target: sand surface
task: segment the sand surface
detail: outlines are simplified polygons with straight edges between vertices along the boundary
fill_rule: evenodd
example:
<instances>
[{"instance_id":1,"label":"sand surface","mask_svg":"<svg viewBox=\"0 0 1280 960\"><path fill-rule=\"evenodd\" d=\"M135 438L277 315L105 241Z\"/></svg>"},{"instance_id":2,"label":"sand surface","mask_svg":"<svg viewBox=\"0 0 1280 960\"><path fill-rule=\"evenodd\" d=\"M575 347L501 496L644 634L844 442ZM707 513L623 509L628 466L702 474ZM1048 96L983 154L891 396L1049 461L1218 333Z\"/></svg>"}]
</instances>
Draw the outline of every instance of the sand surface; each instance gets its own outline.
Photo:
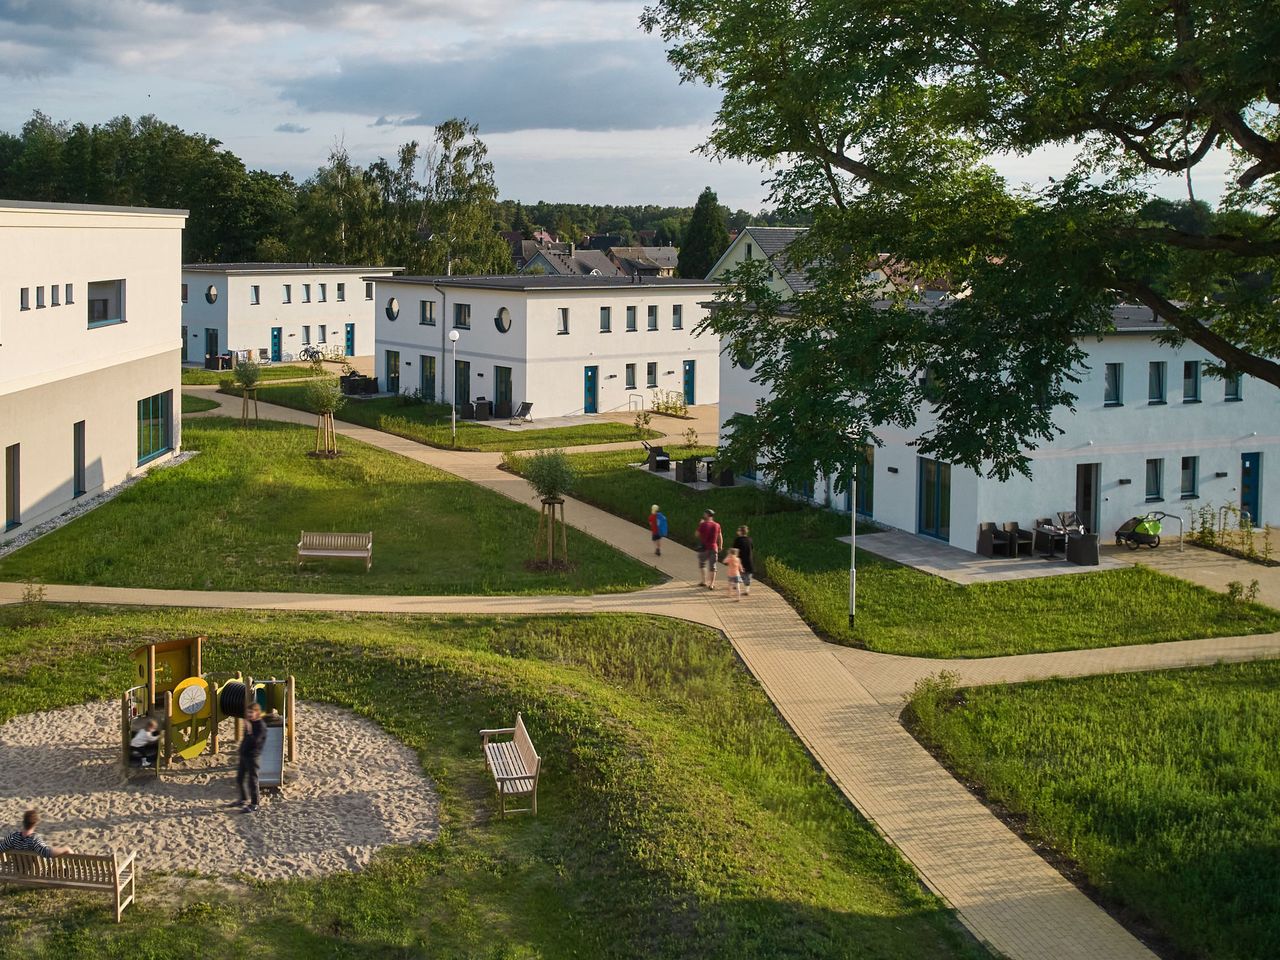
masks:
<instances>
[{"instance_id":1,"label":"sand surface","mask_svg":"<svg viewBox=\"0 0 1280 960\"><path fill-rule=\"evenodd\" d=\"M87 853L137 850L140 871L187 871L226 876L241 874L261 879L315 876L363 867L380 846L431 841L438 833L438 799L414 752L374 724L338 707L298 703L298 761L287 766L284 792L264 791L262 807L251 815L229 807L238 797L235 784L236 754L229 721L223 724L223 748L218 757L207 755L156 776L137 773L127 781L120 764L119 704L103 702L16 717L0 726L0 829L6 834L19 826L23 810L34 804L42 812L41 834L49 843Z\"/></svg>"}]
</instances>

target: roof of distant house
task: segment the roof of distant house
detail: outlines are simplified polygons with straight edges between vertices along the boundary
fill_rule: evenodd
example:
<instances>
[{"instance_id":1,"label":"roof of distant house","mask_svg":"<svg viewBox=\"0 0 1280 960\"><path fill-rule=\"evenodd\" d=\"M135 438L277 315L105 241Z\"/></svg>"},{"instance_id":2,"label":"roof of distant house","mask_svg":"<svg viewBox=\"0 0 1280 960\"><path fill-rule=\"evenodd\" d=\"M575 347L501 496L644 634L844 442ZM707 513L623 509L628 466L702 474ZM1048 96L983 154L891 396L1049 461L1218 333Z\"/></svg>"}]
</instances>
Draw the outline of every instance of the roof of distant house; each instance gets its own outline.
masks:
<instances>
[{"instance_id":1,"label":"roof of distant house","mask_svg":"<svg viewBox=\"0 0 1280 960\"><path fill-rule=\"evenodd\" d=\"M352 265L309 263L282 263L247 262L243 263L202 263L184 264L182 270L189 272L204 272L226 274L324 273L377 273L382 274L402 271L404 267L368 265Z\"/></svg>"},{"instance_id":2,"label":"roof of distant house","mask_svg":"<svg viewBox=\"0 0 1280 960\"><path fill-rule=\"evenodd\" d=\"M530 261L541 255L555 273L567 276L589 276L597 273L602 276L619 276L623 273L608 257L603 251L578 249L571 253L567 250L541 249Z\"/></svg>"},{"instance_id":3,"label":"roof of distant house","mask_svg":"<svg viewBox=\"0 0 1280 960\"><path fill-rule=\"evenodd\" d=\"M668 277L589 276L575 276L518 274L514 275L444 276L400 276L393 278L393 282L440 286L519 291L612 289L665 288L711 288L720 286L719 282Z\"/></svg>"},{"instance_id":4,"label":"roof of distant house","mask_svg":"<svg viewBox=\"0 0 1280 960\"><path fill-rule=\"evenodd\" d=\"M793 292L799 293L813 289L813 285L806 275L804 269L790 264L784 254L789 245L809 231L807 227L785 227L747 226L731 241L730 248L745 234L752 240L760 251L771 263ZM729 253L727 248L725 252L709 272L711 276L719 269L724 258Z\"/></svg>"},{"instance_id":5,"label":"roof of distant house","mask_svg":"<svg viewBox=\"0 0 1280 960\"><path fill-rule=\"evenodd\" d=\"M651 269L675 269L678 261L678 249L673 246L614 246L607 251L610 256L619 260L629 261L635 265Z\"/></svg>"}]
</instances>

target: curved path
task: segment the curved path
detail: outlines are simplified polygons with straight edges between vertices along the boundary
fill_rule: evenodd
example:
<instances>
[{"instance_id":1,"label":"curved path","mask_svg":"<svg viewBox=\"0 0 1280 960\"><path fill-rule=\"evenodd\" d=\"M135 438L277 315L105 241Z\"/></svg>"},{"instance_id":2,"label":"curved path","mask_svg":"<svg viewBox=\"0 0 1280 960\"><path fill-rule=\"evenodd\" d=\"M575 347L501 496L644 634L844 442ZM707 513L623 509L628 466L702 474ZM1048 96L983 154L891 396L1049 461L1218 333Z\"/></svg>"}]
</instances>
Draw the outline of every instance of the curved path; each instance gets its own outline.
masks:
<instances>
[{"instance_id":1,"label":"curved path","mask_svg":"<svg viewBox=\"0 0 1280 960\"><path fill-rule=\"evenodd\" d=\"M697 568L694 552L670 541L661 557L653 556L646 529L588 505L569 500L567 514L572 525L669 575L672 582L633 594L584 597L414 597L200 592L48 585L49 600L152 605L419 613L584 613L620 611L672 616L712 626L723 631L783 716L845 796L912 863L927 885L950 905L977 938L1013 960L1123 960L1154 957L1148 949L1058 873L979 802L905 731L897 718L902 696L919 678L945 669L957 673L965 684L1177 666L1280 655L1280 634L968 661L913 659L833 646L818 639L781 596L760 583L742 603L701 589L690 579ZM441 450L340 421L337 433L444 470L532 506L537 497L522 479L499 470L500 455ZM312 425L315 416L262 402L261 410L269 418ZM20 599L21 584L2 584L0 599ZM229 398L188 387L221 403ZM209 415L238 415L238 410L209 411Z\"/></svg>"}]
</instances>

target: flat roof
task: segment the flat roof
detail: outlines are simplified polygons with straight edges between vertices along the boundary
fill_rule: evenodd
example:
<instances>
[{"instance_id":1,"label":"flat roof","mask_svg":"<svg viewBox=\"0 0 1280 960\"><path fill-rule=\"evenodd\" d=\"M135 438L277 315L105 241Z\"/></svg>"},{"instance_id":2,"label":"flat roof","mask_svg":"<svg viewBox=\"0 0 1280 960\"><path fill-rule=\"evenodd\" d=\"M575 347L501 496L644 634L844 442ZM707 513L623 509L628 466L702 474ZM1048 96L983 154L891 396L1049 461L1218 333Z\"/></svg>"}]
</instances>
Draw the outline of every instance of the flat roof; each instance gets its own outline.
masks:
<instances>
[{"instance_id":1,"label":"flat roof","mask_svg":"<svg viewBox=\"0 0 1280 960\"><path fill-rule=\"evenodd\" d=\"M310 263L283 263L245 262L243 263L198 263L184 264L182 270L188 272L200 272L238 274L305 273L359 273L371 271L390 272L401 271L403 267L368 265L353 265Z\"/></svg>"},{"instance_id":2,"label":"flat roof","mask_svg":"<svg viewBox=\"0 0 1280 960\"><path fill-rule=\"evenodd\" d=\"M52 202L0 199L0 209L6 208L39 211L44 210L74 212L91 212L180 216L186 217L190 212L184 209L150 208L146 207Z\"/></svg>"},{"instance_id":3,"label":"flat roof","mask_svg":"<svg viewBox=\"0 0 1280 960\"><path fill-rule=\"evenodd\" d=\"M518 291L658 288L671 289L701 289L722 287L718 281L662 277L529 275L467 276L398 276L393 278L395 283L403 283L483 289Z\"/></svg>"}]
</instances>

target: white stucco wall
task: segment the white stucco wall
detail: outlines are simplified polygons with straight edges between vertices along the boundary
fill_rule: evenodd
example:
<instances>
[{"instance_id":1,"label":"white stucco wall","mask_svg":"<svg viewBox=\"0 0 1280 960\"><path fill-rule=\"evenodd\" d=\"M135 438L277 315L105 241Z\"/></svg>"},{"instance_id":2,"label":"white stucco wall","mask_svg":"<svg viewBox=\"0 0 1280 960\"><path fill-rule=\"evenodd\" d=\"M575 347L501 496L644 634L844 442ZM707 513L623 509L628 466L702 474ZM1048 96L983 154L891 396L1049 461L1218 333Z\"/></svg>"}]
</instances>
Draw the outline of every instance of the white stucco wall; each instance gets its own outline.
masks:
<instances>
[{"instance_id":1,"label":"white stucco wall","mask_svg":"<svg viewBox=\"0 0 1280 960\"><path fill-rule=\"evenodd\" d=\"M8 493L2 453L13 444L19 445L20 527L0 535L1 541L65 509L73 498L73 424L85 421L85 495L92 495L173 454L165 454L138 466L137 404L142 398L172 392L171 446L174 453L181 447L179 377L181 236L184 213L59 205L9 204L0 200L0 491ZM124 281L123 322L89 327L87 290L90 283L110 280ZM21 289L26 288L31 309L21 310ZM37 307L37 287L44 287L44 308ZM52 306L51 287L59 289L59 306ZM0 495L0 527L4 527L3 499ZM72 301L66 303L66 284L72 286Z\"/></svg>"}]
</instances>

